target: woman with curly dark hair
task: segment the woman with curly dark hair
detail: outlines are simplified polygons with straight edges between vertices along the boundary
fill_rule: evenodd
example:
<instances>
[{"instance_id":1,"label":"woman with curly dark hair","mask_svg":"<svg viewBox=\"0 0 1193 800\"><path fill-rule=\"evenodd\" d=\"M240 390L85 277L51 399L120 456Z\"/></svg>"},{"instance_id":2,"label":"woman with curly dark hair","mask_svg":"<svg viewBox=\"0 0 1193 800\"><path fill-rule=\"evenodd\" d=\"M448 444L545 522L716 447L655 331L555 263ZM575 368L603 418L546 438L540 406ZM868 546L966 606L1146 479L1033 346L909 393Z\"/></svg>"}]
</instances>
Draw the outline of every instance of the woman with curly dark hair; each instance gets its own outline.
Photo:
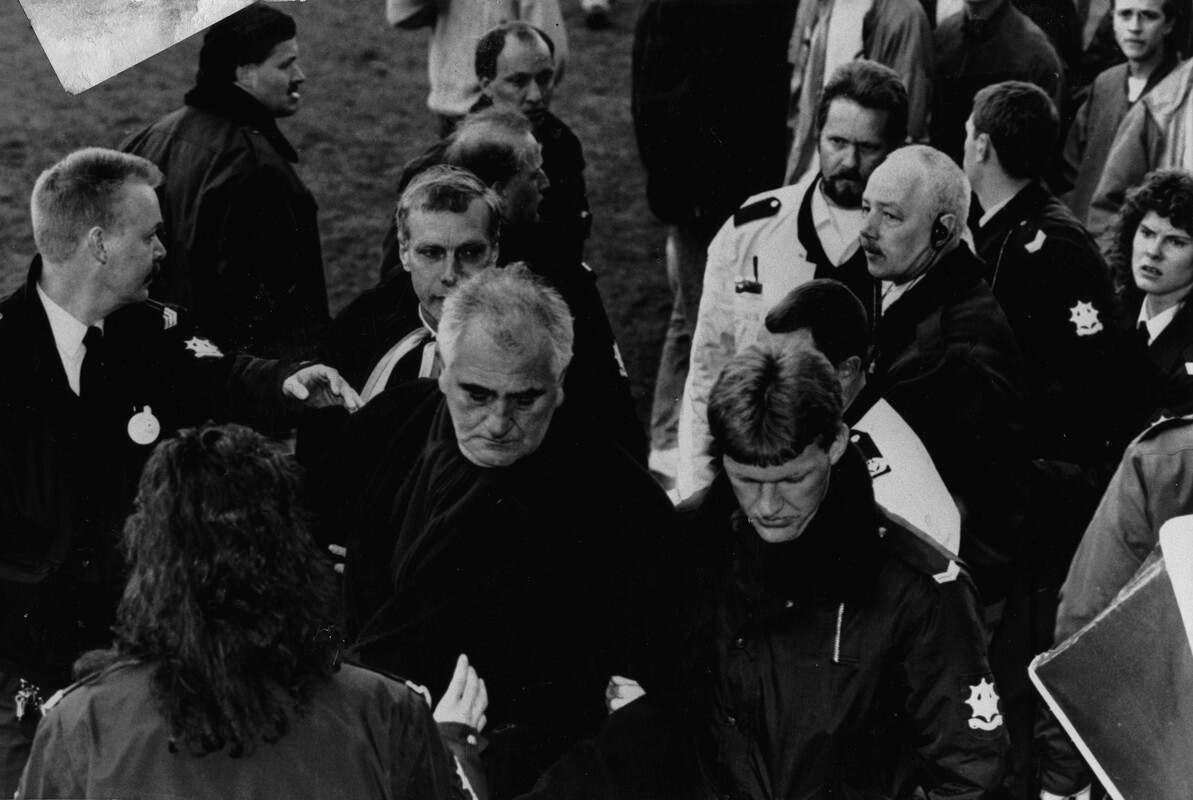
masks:
<instances>
[{"instance_id":1,"label":"woman with curly dark hair","mask_svg":"<svg viewBox=\"0 0 1193 800\"><path fill-rule=\"evenodd\" d=\"M297 469L277 444L246 428L230 425L187 430L158 446L144 469L135 513L127 520L123 541L131 572L119 610L114 647L86 655L75 667L88 675L48 703L19 792L19 797L274 797L433 798L466 796L423 697L408 686L380 674L339 662L330 622L337 616L335 576L309 536ZM485 697L474 672L465 664L457 672L468 715L457 718L481 727Z\"/></svg>"},{"instance_id":2,"label":"woman with curly dark hair","mask_svg":"<svg viewBox=\"0 0 1193 800\"><path fill-rule=\"evenodd\" d=\"M1157 401L1164 409L1175 409L1193 401L1193 303L1186 302L1193 287L1193 173L1180 169L1165 169L1150 173L1141 185L1129 193L1115 223L1108 255L1122 298L1125 324L1136 331L1141 344L1145 344L1148 358L1157 369L1161 385L1157 392Z\"/></svg>"}]
</instances>

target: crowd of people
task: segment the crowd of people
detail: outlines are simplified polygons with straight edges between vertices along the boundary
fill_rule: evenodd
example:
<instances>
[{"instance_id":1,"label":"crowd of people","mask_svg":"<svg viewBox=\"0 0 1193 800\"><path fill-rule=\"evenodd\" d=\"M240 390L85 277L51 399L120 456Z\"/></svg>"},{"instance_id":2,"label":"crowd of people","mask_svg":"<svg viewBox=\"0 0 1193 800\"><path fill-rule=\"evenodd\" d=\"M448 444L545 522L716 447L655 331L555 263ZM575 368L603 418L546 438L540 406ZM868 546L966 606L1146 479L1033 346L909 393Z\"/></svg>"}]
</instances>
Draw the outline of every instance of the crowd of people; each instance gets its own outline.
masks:
<instances>
[{"instance_id":1,"label":"crowd of people","mask_svg":"<svg viewBox=\"0 0 1193 800\"><path fill-rule=\"evenodd\" d=\"M256 2L208 30L185 104L112 149L91 147L68 154L38 177L29 202L37 251L25 282L0 307L0 791L17 797L740 798L1098 798L1100 789L1082 752L1030 686L1027 662L1094 620L1155 549L1160 525L1193 509L1186 462L1193 444L1193 173L1187 8L1169 0L916 2L912 0L643 0L634 35L633 111L651 209L667 226L667 272L675 294L647 432L640 423L614 331L584 253L592 225L581 139L550 108L566 62L567 38L556 0L504 4L388 0L388 20L399 28L432 25L430 106L444 135L402 170L375 285L330 316L314 198L294 168L299 156L277 123L300 110L304 80L294 19ZM584 2L592 28L608 25L608 3Z\"/></svg>"}]
</instances>

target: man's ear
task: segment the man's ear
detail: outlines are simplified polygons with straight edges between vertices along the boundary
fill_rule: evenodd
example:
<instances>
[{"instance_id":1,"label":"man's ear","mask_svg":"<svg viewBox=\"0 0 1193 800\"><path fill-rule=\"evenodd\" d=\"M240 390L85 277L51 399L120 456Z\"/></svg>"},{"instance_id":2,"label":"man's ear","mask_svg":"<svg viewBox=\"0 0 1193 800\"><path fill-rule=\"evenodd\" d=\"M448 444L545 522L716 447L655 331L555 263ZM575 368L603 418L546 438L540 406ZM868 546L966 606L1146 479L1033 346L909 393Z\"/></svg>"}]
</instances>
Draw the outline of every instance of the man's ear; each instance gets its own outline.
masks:
<instances>
[{"instance_id":1,"label":"man's ear","mask_svg":"<svg viewBox=\"0 0 1193 800\"><path fill-rule=\"evenodd\" d=\"M862 362L860 357L856 356L850 356L843 361L836 369L839 381L844 385L856 378L862 369Z\"/></svg>"},{"instance_id":2,"label":"man's ear","mask_svg":"<svg viewBox=\"0 0 1193 800\"><path fill-rule=\"evenodd\" d=\"M985 163L992 159L996 154L992 141L987 133L981 132L975 136L975 155L979 161Z\"/></svg>"},{"instance_id":3,"label":"man's ear","mask_svg":"<svg viewBox=\"0 0 1193 800\"><path fill-rule=\"evenodd\" d=\"M259 64L245 64L237 67L235 71L235 84L245 89L256 89Z\"/></svg>"},{"instance_id":4,"label":"man's ear","mask_svg":"<svg viewBox=\"0 0 1193 800\"><path fill-rule=\"evenodd\" d=\"M951 239L959 239L965 230L958 231L958 218L956 214L950 213L943 213L937 219L945 226L949 232Z\"/></svg>"},{"instance_id":5,"label":"man's ear","mask_svg":"<svg viewBox=\"0 0 1193 800\"><path fill-rule=\"evenodd\" d=\"M479 86L482 92L487 95L487 89L492 83L494 79L493 77L483 77L478 79Z\"/></svg>"},{"instance_id":6,"label":"man's ear","mask_svg":"<svg viewBox=\"0 0 1193 800\"><path fill-rule=\"evenodd\" d=\"M399 235L398 242L398 251L399 261L405 271L410 272L411 270L409 264L409 240L403 240Z\"/></svg>"},{"instance_id":7,"label":"man's ear","mask_svg":"<svg viewBox=\"0 0 1193 800\"><path fill-rule=\"evenodd\" d=\"M107 259L105 235L104 229L98 226L94 226L89 230L85 236L85 245L88 251L95 261L102 263L106 263Z\"/></svg>"},{"instance_id":8,"label":"man's ear","mask_svg":"<svg viewBox=\"0 0 1193 800\"><path fill-rule=\"evenodd\" d=\"M850 432L848 426L841 422L836 436L831 444L828 453L831 465L835 465L844 454L849 443Z\"/></svg>"}]
</instances>

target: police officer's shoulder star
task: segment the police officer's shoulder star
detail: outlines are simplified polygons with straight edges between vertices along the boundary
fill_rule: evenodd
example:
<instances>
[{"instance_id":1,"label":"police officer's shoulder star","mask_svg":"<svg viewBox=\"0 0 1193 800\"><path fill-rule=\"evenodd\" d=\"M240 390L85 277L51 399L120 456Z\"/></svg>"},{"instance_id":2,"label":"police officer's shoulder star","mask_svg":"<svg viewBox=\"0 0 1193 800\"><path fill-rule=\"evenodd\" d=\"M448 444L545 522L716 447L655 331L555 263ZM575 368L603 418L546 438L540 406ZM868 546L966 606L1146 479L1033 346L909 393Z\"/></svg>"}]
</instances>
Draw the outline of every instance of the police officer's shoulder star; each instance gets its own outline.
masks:
<instances>
[{"instance_id":1,"label":"police officer's shoulder star","mask_svg":"<svg viewBox=\"0 0 1193 800\"><path fill-rule=\"evenodd\" d=\"M1097 334L1103 330L1104 326L1099 316L1099 310L1090 302L1078 300L1075 306L1070 309L1070 321L1074 324L1077 336L1088 336Z\"/></svg>"},{"instance_id":2,"label":"police officer's shoulder star","mask_svg":"<svg viewBox=\"0 0 1193 800\"><path fill-rule=\"evenodd\" d=\"M214 343L207 339L196 336L194 336L185 342L186 348L194 353L196 358L211 357L222 357L223 354Z\"/></svg>"}]
</instances>

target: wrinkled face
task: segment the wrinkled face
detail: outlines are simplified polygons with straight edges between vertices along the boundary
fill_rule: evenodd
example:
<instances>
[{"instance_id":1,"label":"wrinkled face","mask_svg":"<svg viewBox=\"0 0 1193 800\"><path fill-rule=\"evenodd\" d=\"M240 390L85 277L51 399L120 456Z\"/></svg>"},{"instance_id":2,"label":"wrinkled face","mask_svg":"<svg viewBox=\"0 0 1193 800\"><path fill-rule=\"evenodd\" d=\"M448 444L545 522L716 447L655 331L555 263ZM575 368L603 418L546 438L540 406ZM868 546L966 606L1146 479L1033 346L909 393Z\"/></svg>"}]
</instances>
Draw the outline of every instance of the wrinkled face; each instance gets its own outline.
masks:
<instances>
[{"instance_id":1,"label":"wrinkled face","mask_svg":"<svg viewBox=\"0 0 1193 800\"><path fill-rule=\"evenodd\" d=\"M296 38L277 44L267 58L259 64L243 65L237 68L237 84L247 91L255 98L275 117L284 117L292 115L297 111L301 101L299 90L306 78L298 62L298 47Z\"/></svg>"},{"instance_id":2,"label":"wrinkled face","mask_svg":"<svg viewBox=\"0 0 1193 800\"><path fill-rule=\"evenodd\" d=\"M481 467L501 467L511 465L536 451L544 439L555 411L563 401L562 376L553 370L551 344L537 331L527 331L524 348L501 347L482 327L475 326L464 331L456 343L455 350L440 376L438 385L445 396L461 452L472 463Z\"/></svg>"},{"instance_id":3,"label":"wrinkled face","mask_svg":"<svg viewBox=\"0 0 1193 800\"><path fill-rule=\"evenodd\" d=\"M1165 17L1162 0L1116 0L1113 15L1113 27L1116 40L1120 48L1128 60L1135 62L1149 62L1161 55L1165 37L1172 31L1175 21Z\"/></svg>"},{"instance_id":4,"label":"wrinkled face","mask_svg":"<svg viewBox=\"0 0 1193 800\"><path fill-rule=\"evenodd\" d=\"M774 467L758 467L740 463L728 457L723 457L723 465L741 509L759 536L768 543L792 542L801 535L815 515L828 490L831 469L844 452L847 440L843 427L842 431L827 450L815 443L809 444L796 459Z\"/></svg>"},{"instance_id":5,"label":"wrinkled face","mask_svg":"<svg viewBox=\"0 0 1193 800\"><path fill-rule=\"evenodd\" d=\"M1149 211L1138 226L1133 242L1132 255L1133 278L1137 287L1149 295L1155 311L1161 311L1174 305L1186 297L1193 286L1193 236L1190 232L1173 226L1168 219L1160 216L1154 211Z\"/></svg>"},{"instance_id":6,"label":"wrinkled face","mask_svg":"<svg viewBox=\"0 0 1193 800\"><path fill-rule=\"evenodd\" d=\"M933 217L921 190L921 179L907 163L901 162L896 164L885 163L876 170L867 185L862 202L864 220L860 234L862 247L866 254L870 275L880 279L902 284L918 275L931 251L930 238Z\"/></svg>"},{"instance_id":7,"label":"wrinkled face","mask_svg":"<svg viewBox=\"0 0 1193 800\"><path fill-rule=\"evenodd\" d=\"M867 109L850 99L841 97L831 102L818 144L824 193L835 203L846 208L858 208L864 188L872 173L891 151L884 136L888 113Z\"/></svg>"},{"instance_id":8,"label":"wrinkled face","mask_svg":"<svg viewBox=\"0 0 1193 800\"><path fill-rule=\"evenodd\" d=\"M423 312L430 322L437 323L442 313L443 301L458 283L495 263L497 253L489 234L490 211L482 200L473 201L465 213L411 209L406 221L407 237L399 242L399 255L404 268L409 272Z\"/></svg>"},{"instance_id":9,"label":"wrinkled face","mask_svg":"<svg viewBox=\"0 0 1193 800\"><path fill-rule=\"evenodd\" d=\"M555 84L555 67L550 51L545 42L536 36L528 42L510 34L496 61L496 73L494 77L481 80L482 92L492 100L495 106L516 108L537 124L549 107Z\"/></svg>"},{"instance_id":10,"label":"wrinkled face","mask_svg":"<svg viewBox=\"0 0 1193 800\"><path fill-rule=\"evenodd\" d=\"M131 181L125 188L116 223L111 230L103 230L103 251L105 260L96 273L99 284L114 303L114 308L144 301L148 298L149 285L158 272L166 251L159 238L163 228L163 221L156 193L147 183Z\"/></svg>"},{"instance_id":11,"label":"wrinkled face","mask_svg":"<svg viewBox=\"0 0 1193 800\"><path fill-rule=\"evenodd\" d=\"M542 168L541 146L536 141L529 148L531 153L530 157L515 176L503 184L499 184L499 192L505 217L511 225L518 227L529 226L538 221L538 210L542 200L542 192L546 190L550 183Z\"/></svg>"}]
</instances>

